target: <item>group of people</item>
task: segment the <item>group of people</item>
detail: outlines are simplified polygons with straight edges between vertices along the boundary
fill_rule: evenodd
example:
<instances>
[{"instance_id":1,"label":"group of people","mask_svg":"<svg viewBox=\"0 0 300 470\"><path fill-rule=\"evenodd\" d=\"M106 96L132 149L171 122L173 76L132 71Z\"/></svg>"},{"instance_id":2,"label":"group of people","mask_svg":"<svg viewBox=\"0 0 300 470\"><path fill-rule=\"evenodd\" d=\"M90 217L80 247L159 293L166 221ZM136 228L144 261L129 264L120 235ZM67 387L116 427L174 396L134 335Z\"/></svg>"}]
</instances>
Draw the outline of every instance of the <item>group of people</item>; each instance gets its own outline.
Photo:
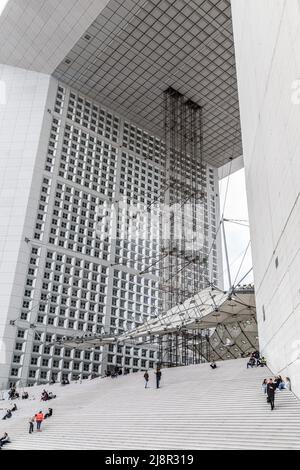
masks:
<instances>
[{"instance_id":1,"label":"group of people","mask_svg":"<svg viewBox=\"0 0 300 470\"><path fill-rule=\"evenodd\" d=\"M260 357L260 355L259 351L254 351L251 355L247 363L247 370L250 366L252 368L256 366L257 367L263 367L267 365L267 364L266 360L264 356Z\"/></svg>"},{"instance_id":2,"label":"group of people","mask_svg":"<svg viewBox=\"0 0 300 470\"><path fill-rule=\"evenodd\" d=\"M10 400L17 399L18 399L20 395L19 394L16 390L15 387L11 387L8 393L9 398Z\"/></svg>"},{"instance_id":3,"label":"group of people","mask_svg":"<svg viewBox=\"0 0 300 470\"><path fill-rule=\"evenodd\" d=\"M117 378L120 375L122 375L122 369L117 366L115 366L114 370L106 370L105 373L105 377ZM127 374L125 370L124 373L125 376Z\"/></svg>"},{"instance_id":4,"label":"group of people","mask_svg":"<svg viewBox=\"0 0 300 470\"><path fill-rule=\"evenodd\" d=\"M48 392L45 390L43 390L41 397L41 401L46 401L56 398L56 394L55 396L52 392Z\"/></svg>"},{"instance_id":5,"label":"group of people","mask_svg":"<svg viewBox=\"0 0 300 470\"><path fill-rule=\"evenodd\" d=\"M34 431L34 425L36 422L36 430L40 432L42 423L44 420L49 418L52 417L53 413L53 409L51 408L49 408L47 413L45 414L44 415L42 411L40 411L32 417L29 420L29 434L33 433Z\"/></svg>"},{"instance_id":6,"label":"group of people","mask_svg":"<svg viewBox=\"0 0 300 470\"><path fill-rule=\"evenodd\" d=\"M6 414L3 416L2 420L4 420L8 419L12 417L12 413L17 410L17 406L15 403L12 408L6 410Z\"/></svg>"},{"instance_id":7,"label":"group of people","mask_svg":"<svg viewBox=\"0 0 300 470\"><path fill-rule=\"evenodd\" d=\"M157 367L156 372L155 370L156 380L156 388L160 388L160 383L162 375L162 373L160 367ZM147 370L144 374L145 386L145 388L148 388L149 376L149 374Z\"/></svg>"}]
</instances>

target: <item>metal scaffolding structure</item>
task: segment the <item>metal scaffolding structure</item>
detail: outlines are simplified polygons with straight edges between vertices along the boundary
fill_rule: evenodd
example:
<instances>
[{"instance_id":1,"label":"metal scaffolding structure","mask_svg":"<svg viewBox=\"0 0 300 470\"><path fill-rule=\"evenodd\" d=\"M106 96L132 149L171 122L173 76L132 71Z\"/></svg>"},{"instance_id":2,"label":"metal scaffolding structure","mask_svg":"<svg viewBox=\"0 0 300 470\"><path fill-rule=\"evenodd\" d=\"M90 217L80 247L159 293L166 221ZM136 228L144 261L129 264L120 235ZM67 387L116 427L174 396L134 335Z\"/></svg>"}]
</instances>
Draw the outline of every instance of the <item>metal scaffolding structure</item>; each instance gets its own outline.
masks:
<instances>
[{"instance_id":1,"label":"metal scaffolding structure","mask_svg":"<svg viewBox=\"0 0 300 470\"><path fill-rule=\"evenodd\" d=\"M211 345L209 339L209 330L205 329L195 329L191 330L182 330L174 333L170 333L158 337L158 363L163 367L172 367L195 364L198 364L210 361L211 355Z\"/></svg>"},{"instance_id":2,"label":"metal scaffolding structure","mask_svg":"<svg viewBox=\"0 0 300 470\"><path fill-rule=\"evenodd\" d=\"M161 203L163 208L161 216L161 258L160 275L162 298L162 310L167 311L174 306L182 303L201 289L202 274L206 259L204 251L204 203L207 196L205 187L203 183L203 162L202 109L199 105L185 98L181 93L170 87L164 92L164 131L165 149L164 188L161 198Z\"/></svg>"}]
</instances>

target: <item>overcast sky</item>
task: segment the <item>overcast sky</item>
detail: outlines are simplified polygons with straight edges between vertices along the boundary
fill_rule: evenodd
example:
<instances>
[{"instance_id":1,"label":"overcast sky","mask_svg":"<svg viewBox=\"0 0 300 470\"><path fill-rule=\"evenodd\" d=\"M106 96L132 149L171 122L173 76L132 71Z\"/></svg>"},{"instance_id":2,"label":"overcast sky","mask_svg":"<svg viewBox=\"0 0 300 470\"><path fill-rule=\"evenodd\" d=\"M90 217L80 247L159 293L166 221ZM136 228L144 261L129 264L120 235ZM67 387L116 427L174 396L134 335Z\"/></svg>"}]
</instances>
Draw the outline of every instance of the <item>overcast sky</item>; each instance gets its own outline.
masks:
<instances>
[{"instance_id":1,"label":"overcast sky","mask_svg":"<svg viewBox=\"0 0 300 470\"><path fill-rule=\"evenodd\" d=\"M251 246L249 246L246 256L242 264L242 260L250 238L249 228L230 222L225 222L225 229L228 252L232 283L236 285L252 266L251 250ZM248 214L245 184L244 168L243 169L220 181L220 210L222 215L224 207L224 218L232 220L244 220L248 221ZM224 288L228 289L228 271L226 265L224 246L223 247ZM251 272L240 284L247 284L253 282L253 272ZM228 181L228 188L225 206L224 205L226 191ZM245 222L240 222L244 224Z\"/></svg>"}]
</instances>

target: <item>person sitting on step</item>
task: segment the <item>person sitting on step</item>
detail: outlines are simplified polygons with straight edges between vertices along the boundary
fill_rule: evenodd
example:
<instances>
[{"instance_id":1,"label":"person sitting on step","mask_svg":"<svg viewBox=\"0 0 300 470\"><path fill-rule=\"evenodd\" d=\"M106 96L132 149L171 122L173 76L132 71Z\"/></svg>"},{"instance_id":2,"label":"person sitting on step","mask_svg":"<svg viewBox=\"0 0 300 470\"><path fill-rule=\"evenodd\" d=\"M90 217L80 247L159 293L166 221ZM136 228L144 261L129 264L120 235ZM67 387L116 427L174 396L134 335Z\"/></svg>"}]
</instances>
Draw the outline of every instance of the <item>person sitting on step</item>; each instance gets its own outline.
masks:
<instances>
[{"instance_id":1,"label":"person sitting on step","mask_svg":"<svg viewBox=\"0 0 300 470\"><path fill-rule=\"evenodd\" d=\"M5 420L11 418L12 414L11 410L8 409L5 415L2 419Z\"/></svg>"},{"instance_id":2,"label":"person sitting on step","mask_svg":"<svg viewBox=\"0 0 300 470\"><path fill-rule=\"evenodd\" d=\"M47 413L45 414L44 419L50 418L53 414L53 409L51 408L49 408Z\"/></svg>"},{"instance_id":3,"label":"person sitting on step","mask_svg":"<svg viewBox=\"0 0 300 470\"><path fill-rule=\"evenodd\" d=\"M41 400L43 401L47 401L49 400L49 396L47 391L45 390L44 389L41 396Z\"/></svg>"},{"instance_id":4,"label":"person sitting on step","mask_svg":"<svg viewBox=\"0 0 300 470\"><path fill-rule=\"evenodd\" d=\"M257 367L259 366L263 367L267 365L266 359L263 357L261 357L261 358L257 360Z\"/></svg>"},{"instance_id":5,"label":"person sitting on step","mask_svg":"<svg viewBox=\"0 0 300 470\"><path fill-rule=\"evenodd\" d=\"M252 368L255 366L256 361L254 357L252 355L247 363L247 370L249 366Z\"/></svg>"},{"instance_id":6,"label":"person sitting on step","mask_svg":"<svg viewBox=\"0 0 300 470\"><path fill-rule=\"evenodd\" d=\"M210 366L212 369L216 369L217 367L216 363L215 362L214 360L210 365Z\"/></svg>"},{"instance_id":7,"label":"person sitting on step","mask_svg":"<svg viewBox=\"0 0 300 470\"><path fill-rule=\"evenodd\" d=\"M284 384L285 384L285 389L289 391L291 391L291 382L289 377L286 377Z\"/></svg>"},{"instance_id":8,"label":"person sitting on step","mask_svg":"<svg viewBox=\"0 0 300 470\"><path fill-rule=\"evenodd\" d=\"M6 444L10 442L10 439L7 433L5 432L2 438L0 438L0 449Z\"/></svg>"}]
</instances>

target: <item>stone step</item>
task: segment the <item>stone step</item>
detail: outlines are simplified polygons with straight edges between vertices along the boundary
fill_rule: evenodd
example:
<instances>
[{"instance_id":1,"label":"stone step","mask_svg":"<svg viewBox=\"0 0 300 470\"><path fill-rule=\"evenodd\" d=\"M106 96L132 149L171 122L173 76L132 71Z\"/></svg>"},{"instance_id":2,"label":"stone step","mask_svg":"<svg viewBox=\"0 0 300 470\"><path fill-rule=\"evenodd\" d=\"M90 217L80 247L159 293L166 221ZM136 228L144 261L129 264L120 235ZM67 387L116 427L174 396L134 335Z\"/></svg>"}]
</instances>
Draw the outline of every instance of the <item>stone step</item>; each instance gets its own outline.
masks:
<instances>
[{"instance_id":1,"label":"stone step","mask_svg":"<svg viewBox=\"0 0 300 470\"><path fill-rule=\"evenodd\" d=\"M300 402L290 391L277 391L275 399L275 410L271 411L261 387L262 378L273 376L267 368L245 369L246 359L221 362L216 371L210 371L208 364L168 369L163 369L162 389L155 389L152 377L152 388L145 390L143 386L143 377L140 373L114 379L100 379L64 387L57 385L48 388L59 396L55 400L45 403L38 400L26 401L19 400L16 405L20 408L9 421L0 421L0 432L8 431L13 441L5 450L37 449L150 449L181 449L235 449L300 449ZM40 409L46 411L48 407L54 408L54 416L43 423L41 433L28 434L28 418ZM38 397L44 387L35 387L28 391ZM7 408L8 403L0 401L0 408Z\"/></svg>"}]
</instances>

